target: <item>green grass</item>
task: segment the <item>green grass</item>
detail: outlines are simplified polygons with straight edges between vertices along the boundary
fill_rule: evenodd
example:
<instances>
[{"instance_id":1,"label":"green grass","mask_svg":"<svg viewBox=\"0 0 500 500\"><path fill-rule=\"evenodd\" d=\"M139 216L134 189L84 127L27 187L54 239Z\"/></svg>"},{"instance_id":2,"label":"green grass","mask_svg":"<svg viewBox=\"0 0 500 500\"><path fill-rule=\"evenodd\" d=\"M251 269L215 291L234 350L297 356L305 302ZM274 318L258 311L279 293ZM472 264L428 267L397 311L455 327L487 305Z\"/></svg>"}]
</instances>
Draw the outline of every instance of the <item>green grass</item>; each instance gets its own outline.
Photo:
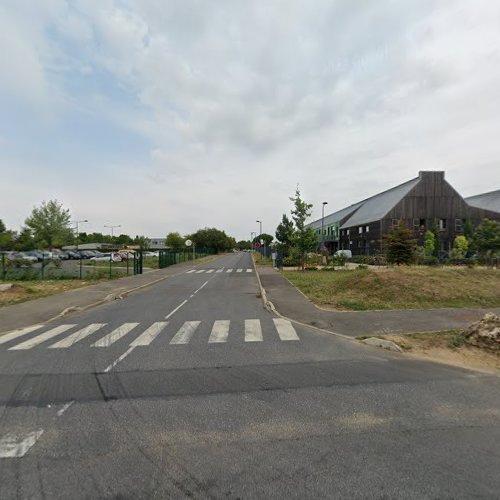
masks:
<instances>
[{"instance_id":1,"label":"green grass","mask_svg":"<svg viewBox=\"0 0 500 500\"><path fill-rule=\"evenodd\" d=\"M427 309L445 307L457 308L466 307L500 307L500 271L491 269L400 267L395 267L377 271L369 269L345 270L330 272L308 272L288 271L283 274L318 306L329 306L337 309L361 311L366 310L413 309Z\"/></svg>"}]
</instances>

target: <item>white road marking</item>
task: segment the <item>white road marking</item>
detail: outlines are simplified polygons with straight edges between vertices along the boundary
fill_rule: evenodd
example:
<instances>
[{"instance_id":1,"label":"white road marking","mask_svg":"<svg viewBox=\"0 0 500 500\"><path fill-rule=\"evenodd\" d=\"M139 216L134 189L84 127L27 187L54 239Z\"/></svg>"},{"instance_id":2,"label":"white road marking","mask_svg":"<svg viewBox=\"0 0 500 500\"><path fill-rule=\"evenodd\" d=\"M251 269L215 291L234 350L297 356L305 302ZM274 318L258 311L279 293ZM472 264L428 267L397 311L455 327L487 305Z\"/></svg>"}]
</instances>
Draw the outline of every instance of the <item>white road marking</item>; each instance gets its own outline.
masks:
<instances>
[{"instance_id":1,"label":"white road marking","mask_svg":"<svg viewBox=\"0 0 500 500\"><path fill-rule=\"evenodd\" d=\"M206 271L203 269L201 270L196 271L197 274L203 273Z\"/></svg>"},{"instance_id":2,"label":"white road marking","mask_svg":"<svg viewBox=\"0 0 500 500\"><path fill-rule=\"evenodd\" d=\"M213 325L213 326L208 342L211 343L223 343L227 342L229 332L230 320L216 320Z\"/></svg>"},{"instance_id":3,"label":"white road marking","mask_svg":"<svg viewBox=\"0 0 500 500\"><path fill-rule=\"evenodd\" d=\"M229 268L231 269L227 269L226 272L227 273L232 273L233 269Z\"/></svg>"},{"instance_id":4,"label":"white road marking","mask_svg":"<svg viewBox=\"0 0 500 500\"><path fill-rule=\"evenodd\" d=\"M207 274L213 273L214 271L214 269L209 269L211 270L207 270L206 273Z\"/></svg>"},{"instance_id":5,"label":"white road marking","mask_svg":"<svg viewBox=\"0 0 500 500\"><path fill-rule=\"evenodd\" d=\"M217 270L216 273L220 273L223 272L224 268L221 268Z\"/></svg>"},{"instance_id":6,"label":"white road marking","mask_svg":"<svg viewBox=\"0 0 500 500\"><path fill-rule=\"evenodd\" d=\"M50 330L35 337L10 348L9 350L24 350L29 349L42 343L76 326L75 324L70 324L68 325L61 325Z\"/></svg>"},{"instance_id":7,"label":"white road marking","mask_svg":"<svg viewBox=\"0 0 500 500\"><path fill-rule=\"evenodd\" d=\"M246 271L247 273L251 273L254 271L251 269L247 269Z\"/></svg>"},{"instance_id":8,"label":"white road marking","mask_svg":"<svg viewBox=\"0 0 500 500\"><path fill-rule=\"evenodd\" d=\"M188 302L188 299L186 299L178 306L166 316L165 315L165 319L168 319L176 312ZM193 296L192 294L191 297Z\"/></svg>"},{"instance_id":9,"label":"white road marking","mask_svg":"<svg viewBox=\"0 0 500 500\"><path fill-rule=\"evenodd\" d=\"M263 340L261 327L260 320L256 319L246 319L245 322L245 342L255 342Z\"/></svg>"},{"instance_id":10,"label":"white road marking","mask_svg":"<svg viewBox=\"0 0 500 500\"><path fill-rule=\"evenodd\" d=\"M76 401L71 401L67 403L66 403L61 409L57 411L57 415L58 417L62 416L67 409L69 409L69 407Z\"/></svg>"},{"instance_id":11,"label":"white road marking","mask_svg":"<svg viewBox=\"0 0 500 500\"><path fill-rule=\"evenodd\" d=\"M9 341L25 335L34 331L41 328L44 325L40 324L37 324L6 333L6 334L0 336L0 345Z\"/></svg>"},{"instance_id":12,"label":"white road marking","mask_svg":"<svg viewBox=\"0 0 500 500\"><path fill-rule=\"evenodd\" d=\"M273 321L277 330L279 336L282 341L300 340L293 326L290 321L280 318L273 318Z\"/></svg>"},{"instance_id":13,"label":"white road marking","mask_svg":"<svg viewBox=\"0 0 500 500\"><path fill-rule=\"evenodd\" d=\"M138 337L134 341L130 343L130 346L148 346L159 334L168 324L168 322L155 322L148 328Z\"/></svg>"},{"instance_id":14,"label":"white road marking","mask_svg":"<svg viewBox=\"0 0 500 500\"><path fill-rule=\"evenodd\" d=\"M189 343L189 342L200 323L200 321L186 321L183 325L175 335L170 342L170 344L178 345L179 344L185 344Z\"/></svg>"},{"instance_id":15,"label":"white road marking","mask_svg":"<svg viewBox=\"0 0 500 500\"><path fill-rule=\"evenodd\" d=\"M106 325L106 323L102 324L92 324L79 330L65 338L49 346L49 348L67 348L72 346L72 345L97 331Z\"/></svg>"},{"instance_id":16,"label":"white road marking","mask_svg":"<svg viewBox=\"0 0 500 500\"><path fill-rule=\"evenodd\" d=\"M208 281L207 281L202 285L195 291L193 295L197 294L202 289L208 284Z\"/></svg>"},{"instance_id":17,"label":"white road marking","mask_svg":"<svg viewBox=\"0 0 500 500\"><path fill-rule=\"evenodd\" d=\"M38 440L45 430L41 429L36 431L31 432L24 436L20 436L13 434L6 434L0 441L0 458L20 458L24 456Z\"/></svg>"},{"instance_id":18,"label":"white road marking","mask_svg":"<svg viewBox=\"0 0 500 500\"><path fill-rule=\"evenodd\" d=\"M112 369L120 362L130 354L135 348L135 346L131 346L121 356L110 365L104 369L105 374L106 373L110 371Z\"/></svg>"},{"instance_id":19,"label":"white road marking","mask_svg":"<svg viewBox=\"0 0 500 500\"><path fill-rule=\"evenodd\" d=\"M92 347L108 347L123 337L127 334L133 329L139 325L139 323L125 323L120 326L99 340L92 344Z\"/></svg>"},{"instance_id":20,"label":"white road marking","mask_svg":"<svg viewBox=\"0 0 500 500\"><path fill-rule=\"evenodd\" d=\"M244 270L242 269L236 269L238 270L235 272L240 273Z\"/></svg>"},{"instance_id":21,"label":"white road marking","mask_svg":"<svg viewBox=\"0 0 500 500\"><path fill-rule=\"evenodd\" d=\"M187 274L193 273L197 271L194 269L193 270L187 271Z\"/></svg>"}]
</instances>

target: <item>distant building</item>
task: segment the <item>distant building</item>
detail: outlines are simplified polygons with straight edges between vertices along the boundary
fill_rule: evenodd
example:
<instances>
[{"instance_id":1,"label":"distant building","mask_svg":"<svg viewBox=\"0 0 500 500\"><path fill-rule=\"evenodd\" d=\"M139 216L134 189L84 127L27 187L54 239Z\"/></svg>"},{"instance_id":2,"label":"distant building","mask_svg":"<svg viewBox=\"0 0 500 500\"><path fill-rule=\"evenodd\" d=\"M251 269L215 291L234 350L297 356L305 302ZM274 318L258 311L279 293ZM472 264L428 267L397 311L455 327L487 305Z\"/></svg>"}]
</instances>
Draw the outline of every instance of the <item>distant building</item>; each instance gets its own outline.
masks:
<instances>
[{"instance_id":1,"label":"distant building","mask_svg":"<svg viewBox=\"0 0 500 500\"><path fill-rule=\"evenodd\" d=\"M166 238L151 238L150 241L149 249L154 250L165 249L166 247Z\"/></svg>"},{"instance_id":2,"label":"distant building","mask_svg":"<svg viewBox=\"0 0 500 500\"><path fill-rule=\"evenodd\" d=\"M438 229L441 242L441 251L445 253L452 248L455 237L463 233L465 221L470 221L475 227L485 218L500 220L499 191L471 197L466 200L446 181L442 171L421 171L418 177L324 217L323 240L326 247L332 252L341 249L350 249L353 255L369 255L380 252L384 235L402 219L409 228L414 230L421 245L425 231L430 229L435 225ZM321 240L322 219L309 224L316 232Z\"/></svg>"},{"instance_id":3,"label":"distant building","mask_svg":"<svg viewBox=\"0 0 500 500\"><path fill-rule=\"evenodd\" d=\"M78 245L78 250L108 250L112 249L116 246L111 244L105 243L82 243ZM75 250L77 247L76 245L71 245L69 246L64 246L63 245L62 250Z\"/></svg>"}]
</instances>

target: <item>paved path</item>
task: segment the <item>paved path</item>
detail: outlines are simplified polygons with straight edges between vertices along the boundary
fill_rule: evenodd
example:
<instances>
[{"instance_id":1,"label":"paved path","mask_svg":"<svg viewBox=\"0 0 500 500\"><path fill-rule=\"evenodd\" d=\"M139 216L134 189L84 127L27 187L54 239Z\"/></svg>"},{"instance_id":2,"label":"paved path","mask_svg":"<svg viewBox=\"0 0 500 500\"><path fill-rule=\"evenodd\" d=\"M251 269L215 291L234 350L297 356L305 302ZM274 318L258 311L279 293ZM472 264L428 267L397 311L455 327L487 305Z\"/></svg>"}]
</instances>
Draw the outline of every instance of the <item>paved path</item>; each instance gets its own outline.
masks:
<instances>
[{"instance_id":1,"label":"paved path","mask_svg":"<svg viewBox=\"0 0 500 500\"><path fill-rule=\"evenodd\" d=\"M458 309L446 308L430 310L407 310L352 312L322 310L317 307L278 272L269 266L261 266L257 268L263 286L267 293L267 298L281 315L303 323L334 332L355 337L374 334L392 333L407 333L423 331L436 331L457 328L463 328L483 317L485 313L490 312L500 313L500 308L479 309L471 308Z\"/></svg>"}]
</instances>

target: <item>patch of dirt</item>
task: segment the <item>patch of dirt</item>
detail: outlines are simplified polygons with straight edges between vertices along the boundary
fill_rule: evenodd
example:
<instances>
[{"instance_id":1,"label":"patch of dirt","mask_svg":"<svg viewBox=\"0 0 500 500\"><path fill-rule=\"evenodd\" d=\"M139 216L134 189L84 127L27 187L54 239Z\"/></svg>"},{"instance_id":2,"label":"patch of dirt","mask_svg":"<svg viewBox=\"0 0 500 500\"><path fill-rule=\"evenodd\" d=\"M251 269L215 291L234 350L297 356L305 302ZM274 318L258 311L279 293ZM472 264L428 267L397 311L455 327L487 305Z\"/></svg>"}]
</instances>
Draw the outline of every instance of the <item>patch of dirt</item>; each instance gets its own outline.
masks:
<instances>
[{"instance_id":1,"label":"patch of dirt","mask_svg":"<svg viewBox=\"0 0 500 500\"><path fill-rule=\"evenodd\" d=\"M453 342L457 339L463 338L463 332L451 331L434 332L405 335L388 334L381 337L385 339L390 340L402 347L406 354L413 357L423 358L465 368L473 369L490 373L500 374L500 351L496 352L486 349L464 343L458 347L453 347Z\"/></svg>"},{"instance_id":2,"label":"patch of dirt","mask_svg":"<svg viewBox=\"0 0 500 500\"><path fill-rule=\"evenodd\" d=\"M482 319L472 324L466 331L464 335L464 340L467 344L500 353L500 317L492 313L487 313Z\"/></svg>"},{"instance_id":3,"label":"patch of dirt","mask_svg":"<svg viewBox=\"0 0 500 500\"><path fill-rule=\"evenodd\" d=\"M11 288L0 292L0 305L5 305L14 303L20 301L25 300L26 297L29 296L29 291L23 287L18 285L13 284Z\"/></svg>"}]
</instances>

